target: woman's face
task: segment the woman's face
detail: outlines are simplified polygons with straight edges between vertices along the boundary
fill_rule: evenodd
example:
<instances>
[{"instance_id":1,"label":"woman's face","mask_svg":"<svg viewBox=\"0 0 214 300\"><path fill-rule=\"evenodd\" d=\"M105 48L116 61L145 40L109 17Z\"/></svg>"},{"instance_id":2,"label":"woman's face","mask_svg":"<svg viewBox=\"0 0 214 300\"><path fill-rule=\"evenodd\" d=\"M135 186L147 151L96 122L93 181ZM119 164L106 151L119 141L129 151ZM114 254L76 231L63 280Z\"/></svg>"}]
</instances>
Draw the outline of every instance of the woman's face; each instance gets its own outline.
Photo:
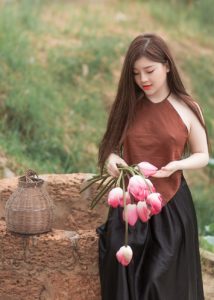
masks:
<instances>
[{"instance_id":1,"label":"woman's face","mask_svg":"<svg viewBox=\"0 0 214 300\"><path fill-rule=\"evenodd\" d=\"M163 97L167 94L169 90L167 82L167 72L169 72L169 69L168 64L164 64L150 60L144 56L139 59L135 61L133 69L134 78L136 83L144 92L147 96L151 96L155 98Z\"/></svg>"}]
</instances>

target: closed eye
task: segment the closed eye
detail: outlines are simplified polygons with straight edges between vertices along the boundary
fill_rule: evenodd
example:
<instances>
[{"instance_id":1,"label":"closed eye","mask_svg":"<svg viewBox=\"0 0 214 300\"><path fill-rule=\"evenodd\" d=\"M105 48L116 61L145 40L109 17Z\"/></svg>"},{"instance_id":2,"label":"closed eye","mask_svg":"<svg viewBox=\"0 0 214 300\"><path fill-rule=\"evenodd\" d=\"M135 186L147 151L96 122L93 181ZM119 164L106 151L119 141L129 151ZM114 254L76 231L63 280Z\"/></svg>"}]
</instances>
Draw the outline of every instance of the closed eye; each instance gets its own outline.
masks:
<instances>
[{"instance_id":1,"label":"closed eye","mask_svg":"<svg viewBox=\"0 0 214 300\"><path fill-rule=\"evenodd\" d=\"M138 73L133 73L134 76L141 75ZM155 71L153 70L151 71L147 71L147 73L151 73Z\"/></svg>"}]
</instances>

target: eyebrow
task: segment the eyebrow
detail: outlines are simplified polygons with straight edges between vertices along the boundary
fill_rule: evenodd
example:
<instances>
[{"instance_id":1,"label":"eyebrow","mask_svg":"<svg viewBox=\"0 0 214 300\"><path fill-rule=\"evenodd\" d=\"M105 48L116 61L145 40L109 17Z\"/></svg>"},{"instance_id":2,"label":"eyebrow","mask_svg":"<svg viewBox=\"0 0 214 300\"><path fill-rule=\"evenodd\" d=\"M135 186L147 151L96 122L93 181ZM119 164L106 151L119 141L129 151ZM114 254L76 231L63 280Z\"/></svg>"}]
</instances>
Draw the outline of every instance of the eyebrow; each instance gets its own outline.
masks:
<instances>
[{"instance_id":1,"label":"eyebrow","mask_svg":"<svg viewBox=\"0 0 214 300\"><path fill-rule=\"evenodd\" d=\"M147 66L142 69L147 69L156 65L149 65L151 66ZM135 70L136 70L136 68L132 68Z\"/></svg>"}]
</instances>

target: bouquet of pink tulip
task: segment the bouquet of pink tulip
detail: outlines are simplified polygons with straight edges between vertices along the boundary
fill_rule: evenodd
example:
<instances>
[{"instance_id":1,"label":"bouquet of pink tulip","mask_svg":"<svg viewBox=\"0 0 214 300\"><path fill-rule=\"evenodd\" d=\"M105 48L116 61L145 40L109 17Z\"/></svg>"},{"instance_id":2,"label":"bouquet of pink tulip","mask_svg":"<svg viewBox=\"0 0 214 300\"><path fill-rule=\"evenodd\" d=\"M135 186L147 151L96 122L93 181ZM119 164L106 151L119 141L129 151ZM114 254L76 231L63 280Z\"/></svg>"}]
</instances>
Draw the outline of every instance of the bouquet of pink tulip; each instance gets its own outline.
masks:
<instances>
[{"instance_id":1,"label":"bouquet of pink tulip","mask_svg":"<svg viewBox=\"0 0 214 300\"><path fill-rule=\"evenodd\" d=\"M97 189L100 190L92 201L91 206L92 209L96 205L106 192L109 192L108 197L108 203L112 208L123 207L123 219L125 222L125 246L123 246L117 251L116 255L117 259L122 265L127 266L131 261L133 254L131 247L128 244L128 225L134 226L138 220L145 222L149 220L151 216L160 213L162 207L166 204L161 195L157 193L152 183L148 178L150 176L156 173L157 168L148 162L142 162L138 164L130 166L123 166L119 165L118 167L120 174L118 178L113 177L106 172L100 175L97 175L88 180L88 184L80 191L82 192L97 181L100 181ZM128 180L127 191L125 185L125 180Z\"/></svg>"}]
</instances>

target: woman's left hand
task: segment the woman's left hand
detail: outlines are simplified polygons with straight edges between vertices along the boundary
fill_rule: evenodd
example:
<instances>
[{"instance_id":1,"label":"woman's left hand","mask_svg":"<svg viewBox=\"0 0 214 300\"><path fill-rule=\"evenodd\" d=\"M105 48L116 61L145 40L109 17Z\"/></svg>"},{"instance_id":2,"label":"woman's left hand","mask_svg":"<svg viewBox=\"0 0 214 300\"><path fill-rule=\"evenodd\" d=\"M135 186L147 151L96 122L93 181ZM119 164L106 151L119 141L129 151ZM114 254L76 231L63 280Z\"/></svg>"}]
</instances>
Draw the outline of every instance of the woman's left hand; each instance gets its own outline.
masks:
<instances>
[{"instance_id":1,"label":"woman's left hand","mask_svg":"<svg viewBox=\"0 0 214 300\"><path fill-rule=\"evenodd\" d=\"M179 170L178 163L178 161L173 161L164 166L160 169L153 175L152 176L152 177L159 178L168 177L178 170Z\"/></svg>"}]
</instances>

